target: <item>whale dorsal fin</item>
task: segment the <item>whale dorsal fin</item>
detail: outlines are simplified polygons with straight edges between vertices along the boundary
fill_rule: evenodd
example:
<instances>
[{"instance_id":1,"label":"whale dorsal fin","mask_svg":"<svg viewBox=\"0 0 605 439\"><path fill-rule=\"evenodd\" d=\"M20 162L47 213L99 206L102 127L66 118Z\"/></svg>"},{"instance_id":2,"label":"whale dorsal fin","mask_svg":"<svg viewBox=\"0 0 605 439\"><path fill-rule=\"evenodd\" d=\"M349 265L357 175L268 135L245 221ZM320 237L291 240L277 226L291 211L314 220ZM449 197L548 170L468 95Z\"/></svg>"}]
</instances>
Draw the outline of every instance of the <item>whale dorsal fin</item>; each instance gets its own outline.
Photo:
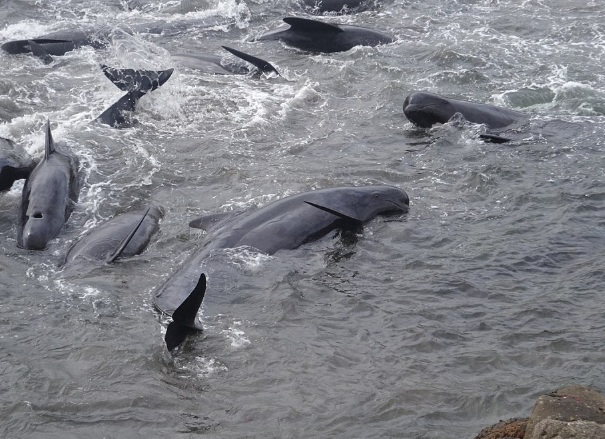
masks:
<instances>
[{"instance_id":1,"label":"whale dorsal fin","mask_svg":"<svg viewBox=\"0 0 605 439\"><path fill-rule=\"evenodd\" d=\"M48 119L47 120L46 127L45 148L45 160L49 159L53 152L55 152L54 143L51 132L50 123Z\"/></svg>"},{"instance_id":2,"label":"whale dorsal fin","mask_svg":"<svg viewBox=\"0 0 605 439\"><path fill-rule=\"evenodd\" d=\"M49 64L53 62L53 58L43 47L34 40L28 40L29 46L33 55L42 60L44 64Z\"/></svg>"},{"instance_id":3,"label":"whale dorsal fin","mask_svg":"<svg viewBox=\"0 0 605 439\"><path fill-rule=\"evenodd\" d=\"M148 213L151 208L148 207L140 220L133 229L123 240L115 251L107 258L106 262L111 263L115 261L121 254L132 239L140 227Z\"/></svg>"},{"instance_id":4,"label":"whale dorsal fin","mask_svg":"<svg viewBox=\"0 0 605 439\"><path fill-rule=\"evenodd\" d=\"M167 349L170 351L179 346L185 338L188 333L193 329L202 330L196 323L196 317L205 295L206 287L206 276L202 272L196 286L190 294L172 314L173 321L168 325L165 337Z\"/></svg>"},{"instance_id":5,"label":"whale dorsal fin","mask_svg":"<svg viewBox=\"0 0 605 439\"><path fill-rule=\"evenodd\" d=\"M279 72L268 62L264 60L234 49L230 48L226 46L221 46L226 50L238 57L248 62L253 65L262 72L266 73L275 72L279 77Z\"/></svg>"},{"instance_id":6,"label":"whale dorsal fin","mask_svg":"<svg viewBox=\"0 0 605 439\"><path fill-rule=\"evenodd\" d=\"M304 201L305 203L310 205L316 208L332 214L336 216L353 225L358 226L363 224L363 221L346 214L327 207L316 204L308 201Z\"/></svg>"},{"instance_id":7,"label":"whale dorsal fin","mask_svg":"<svg viewBox=\"0 0 605 439\"><path fill-rule=\"evenodd\" d=\"M308 31L335 32L344 32L344 30L336 25L315 20L293 17L287 17L282 20L290 25L293 30Z\"/></svg>"}]
</instances>

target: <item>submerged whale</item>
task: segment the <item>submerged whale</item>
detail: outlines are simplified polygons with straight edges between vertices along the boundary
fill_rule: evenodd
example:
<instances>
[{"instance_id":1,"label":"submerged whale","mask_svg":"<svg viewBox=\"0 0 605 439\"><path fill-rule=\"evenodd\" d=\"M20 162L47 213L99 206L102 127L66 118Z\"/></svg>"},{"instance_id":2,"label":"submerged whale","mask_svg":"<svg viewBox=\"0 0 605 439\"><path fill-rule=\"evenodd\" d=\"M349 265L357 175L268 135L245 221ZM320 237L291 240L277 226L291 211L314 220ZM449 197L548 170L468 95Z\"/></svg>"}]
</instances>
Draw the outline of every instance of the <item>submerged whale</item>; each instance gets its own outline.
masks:
<instances>
[{"instance_id":1,"label":"submerged whale","mask_svg":"<svg viewBox=\"0 0 605 439\"><path fill-rule=\"evenodd\" d=\"M0 138L0 191L8 191L16 180L27 178L36 165L30 155L20 146L8 139Z\"/></svg>"},{"instance_id":2,"label":"submerged whale","mask_svg":"<svg viewBox=\"0 0 605 439\"><path fill-rule=\"evenodd\" d=\"M64 269L72 272L76 270L79 272L91 266L113 262L119 257L128 257L142 253L150 242L151 238L159 229L159 221L163 214L163 210L156 206L149 206L146 210L139 212L131 212L118 215L89 231L73 244L67 252L61 265Z\"/></svg>"},{"instance_id":3,"label":"submerged whale","mask_svg":"<svg viewBox=\"0 0 605 439\"><path fill-rule=\"evenodd\" d=\"M127 93L102 113L96 120L104 124L118 128L122 128L131 124L128 116L129 112L133 112L139 99L148 93L155 90L166 82L173 73L173 69L158 71L154 71L127 69L117 69L102 65L101 67L105 75L109 79L119 88Z\"/></svg>"},{"instance_id":4,"label":"submerged whale","mask_svg":"<svg viewBox=\"0 0 605 439\"><path fill-rule=\"evenodd\" d=\"M282 27L266 33L257 38L256 41L271 40L281 40L289 45L306 51L327 53L347 51L356 46L374 46L395 42L392 37L373 30L357 26L332 24L316 20L293 17L287 17L282 20L290 26Z\"/></svg>"},{"instance_id":5,"label":"submerged whale","mask_svg":"<svg viewBox=\"0 0 605 439\"><path fill-rule=\"evenodd\" d=\"M413 92L404 100L403 111L406 117L414 124L423 128L429 128L438 123L444 124L450 120L456 113L460 113L468 122L483 124L490 129L503 128L528 117L525 114L514 110L500 107L494 105L478 103L450 98L427 92Z\"/></svg>"},{"instance_id":6,"label":"submerged whale","mask_svg":"<svg viewBox=\"0 0 605 439\"><path fill-rule=\"evenodd\" d=\"M78 168L78 160L73 156L58 152L55 148L50 127L50 121L46 122L45 155L28 177L23 189L19 221L17 242L18 246L26 249L41 250L45 248L48 242L58 234L69 217L78 198L79 191Z\"/></svg>"},{"instance_id":7,"label":"submerged whale","mask_svg":"<svg viewBox=\"0 0 605 439\"><path fill-rule=\"evenodd\" d=\"M279 75L279 72L268 62L264 60L226 46L221 46L226 50L245 62L241 62L226 60L222 57L216 55L204 54L195 54L179 53L172 55L171 59L181 66L211 74L223 74L246 75L252 73L258 74L265 73L274 73ZM253 70L248 65L252 63Z\"/></svg>"},{"instance_id":8,"label":"submerged whale","mask_svg":"<svg viewBox=\"0 0 605 439\"><path fill-rule=\"evenodd\" d=\"M191 329L202 329L196 322L196 316L205 292L205 277L199 273L213 250L248 246L270 255L282 250L293 249L318 239L335 229L349 229L358 230L361 225L379 215L391 213L407 212L410 198L403 190L390 186L366 186L362 187L338 187L302 193L275 201L253 212L234 218L228 213L199 218L191 222L189 226L209 229L209 238L204 245L158 288L154 298L154 306L161 312L172 316L173 320L168 327L165 339L169 351L179 345Z\"/></svg>"}]
</instances>

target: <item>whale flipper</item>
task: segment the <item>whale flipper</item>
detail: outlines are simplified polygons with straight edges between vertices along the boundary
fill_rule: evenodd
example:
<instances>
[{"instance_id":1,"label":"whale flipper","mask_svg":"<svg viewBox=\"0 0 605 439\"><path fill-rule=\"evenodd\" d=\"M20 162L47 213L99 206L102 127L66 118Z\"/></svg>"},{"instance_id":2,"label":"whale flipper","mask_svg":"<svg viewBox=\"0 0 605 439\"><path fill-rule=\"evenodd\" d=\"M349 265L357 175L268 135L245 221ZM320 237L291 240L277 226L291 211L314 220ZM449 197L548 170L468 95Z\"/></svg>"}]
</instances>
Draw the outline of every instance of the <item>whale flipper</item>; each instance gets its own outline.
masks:
<instances>
[{"instance_id":1,"label":"whale flipper","mask_svg":"<svg viewBox=\"0 0 605 439\"><path fill-rule=\"evenodd\" d=\"M29 46L33 55L42 60L44 64L49 64L54 61L51 55L39 44L33 40L28 40Z\"/></svg>"},{"instance_id":2,"label":"whale flipper","mask_svg":"<svg viewBox=\"0 0 605 439\"><path fill-rule=\"evenodd\" d=\"M177 309L173 312L172 317L173 321L168 325L165 337L167 349L171 351L182 343L188 333L194 330L201 330L202 328L196 324L196 317L205 295L206 287L206 276L202 272L196 286L190 294Z\"/></svg>"},{"instance_id":3,"label":"whale flipper","mask_svg":"<svg viewBox=\"0 0 605 439\"><path fill-rule=\"evenodd\" d=\"M338 26L333 24L323 22L316 20L307 19L295 17L287 17L282 19L284 22L290 25L293 30L308 32L328 32L337 33L344 32L344 30Z\"/></svg>"},{"instance_id":4,"label":"whale flipper","mask_svg":"<svg viewBox=\"0 0 605 439\"><path fill-rule=\"evenodd\" d=\"M362 226L363 221L359 219L346 214L327 207L316 204L308 201L303 201L307 204L312 206L316 208L332 214L340 218L340 219L344 220L345 224L349 225L355 228Z\"/></svg>"},{"instance_id":5,"label":"whale flipper","mask_svg":"<svg viewBox=\"0 0 605 439\"><path fill-rule=\"evenodd\" d=\"M106 261L107 263L111 263L115 261L121 254L127 246L134 236L140 227L150 210L150 207L148 207L142 216L141 220L139 221L133 229L124 239L120 244L116 251L109 256Z\"/></svg>"},{"instance_id":6,"label":"whale flipper","mask_svg":"<svg viewBox=\"0 0 605 439\"><path fill-rule=\"evenodd\" d=\"M155 90L166 82L172 74L174 69L158 71L154 71L127 69L118 69L109 67L105 65L100 65L107 78L111 80L116 86L127 93L115 103L102 113L97 119L101 123L120 128L128 125L128 121L124 113L128 111L134 111L138 100L147 93Z\"/></svg>"},{"instance_id":7,"label":"whale flipper","mask_svg":"<svg viewBox=\"0 0 605 439\"><path fill-rule=\"evenodd\" d=\"M228 47L226 46L221 46L226 50L238 57L248 62L256 67L260 71L264 73L268 73L275 72L279 77L279 73L274 66L273 66L268 62L262 59Z\"/></svg>"}]
</instances>

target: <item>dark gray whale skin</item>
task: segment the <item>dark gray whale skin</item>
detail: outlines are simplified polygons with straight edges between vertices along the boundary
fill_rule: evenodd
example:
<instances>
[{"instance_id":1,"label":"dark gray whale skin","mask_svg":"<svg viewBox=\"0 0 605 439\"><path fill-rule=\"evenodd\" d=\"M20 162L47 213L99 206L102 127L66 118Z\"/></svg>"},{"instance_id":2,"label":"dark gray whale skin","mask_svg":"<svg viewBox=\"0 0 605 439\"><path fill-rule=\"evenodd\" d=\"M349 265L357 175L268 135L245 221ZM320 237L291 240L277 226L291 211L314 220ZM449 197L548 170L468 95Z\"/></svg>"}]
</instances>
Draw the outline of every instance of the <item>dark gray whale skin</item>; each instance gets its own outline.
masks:
<instances>
[{"instance_id":1,"label":"dark gray whale skin","mask_svg":"<svg viewBox=\"0 0 605 439\"><path fill-rule=\"evenodd\" d=\"M66 269L78 265L90 265L96 263L107 263L112 256L135 227L135 232L119 255L121 257L129 257L142 253L148 245L152 237L159 229L159 221L163 214L163 210L156 206L150 206L148 210L121 214L99 225L85 234L70 247L61 265Z\"/></svg>"},{"instance_id":2,"label":"dark gray whale skin","mask_svg":"<svg viewBox=\"0 0 605 439\"><path fill-rule=\"evenodd\" d=\"M346 51L356 46L375 46L394 42L394 38L371 29L356 26L331 24L321 21L292 17L287 17L282 20L290 26L279 28L264 34L257 38L256 41L273 40L282 40L288 45L307 51L328 53Z\"/></svg>"},{"instance_id":3,"label":"dark gray whale skin","mask_svg":"<svg viewBox=\"0 0 605 439\"><path fill-rule=\"evenodd\" d=\"M202 247L159 287L155 295L154 304L159 311L169 315L183 303L198 282L204 261L213 250L248 246L270 255L280 250L294 249L305 243L315 241L336 228L357 227L378 215L407 211L409 204L409 197L404 191L394 186L376 186L331 188L302 193L278 200L240 218L230 218L220 223L211 231L208 239ZM349 217L350 221L316 207L310 206L307 202L326 207ZM203 219L191 221L190 225L195 227L205 220Z\"/></svg>"},{"instance_id":4,"label":"dark gray whale skin","mask_svg":"<svg viewBox=\"0 0 605 439\"><path fill-rule=\"evenodd\" d=\"M50 128L50 124L47 120L46 129L45 156L31 173L26 182L23 189L19 219L17 243L19 247L34 250L42 250L52 238L56 237L69 217L78 198L79 189L78 168L78 161L75 157L61 153L55 150Z\"/></svg>"},{"instance_id":5,"label":"dark gray whale skin","mask_svg":"<svg viewBox=\"0 0 605 439\"><path fill-rule=\"evenodd\" d=\"M8 139L0 138L0 191L8 191L16 180L27 178L36 165L30 155L20 146Z\"/></svg>"},{"instance_id":6,"label":"dark gray whale skin","mask_svg":"<svg viewBox=\"0 0 605 439\"><path fill-rule=\"evenodd\" d=\"M403 106L403 112L412 123L423 128L429 128L438 123L444 124L450 120L454 114L459 113L469 122L486 125L490 129L503 128L521 120L526 119L527 115L517 111L492 105L472 102L445 97L429 92L414 92L406 97Z\"/></svg>"},{"instance_id":7,"label":"dark gray whale skin","mask_svg":"<svg viewBox=\"0 0 605 439\"><path fill-rule=\"evenodd\" d=\"M268 62L264 60L234 49L222 45L222 47L240 59L236 61L227 61L221 56L209 54L178 53L171 56L171 59L179 65L188 68L200 71L207 74L236 75L246 75L252 73L275 73L279 76L279 72ZM248 65L252 64L254 69Z\"/></svg>"}]
</instances>

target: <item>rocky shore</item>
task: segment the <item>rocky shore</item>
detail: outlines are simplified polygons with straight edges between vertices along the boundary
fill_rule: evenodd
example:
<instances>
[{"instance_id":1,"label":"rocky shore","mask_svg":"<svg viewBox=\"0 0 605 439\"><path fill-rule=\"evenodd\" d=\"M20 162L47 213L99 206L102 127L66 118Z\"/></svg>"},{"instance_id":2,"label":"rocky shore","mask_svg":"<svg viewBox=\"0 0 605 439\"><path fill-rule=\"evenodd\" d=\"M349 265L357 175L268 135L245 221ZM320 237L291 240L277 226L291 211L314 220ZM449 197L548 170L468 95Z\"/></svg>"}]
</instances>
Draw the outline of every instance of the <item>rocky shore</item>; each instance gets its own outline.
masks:
<instances>
[{"instance_id":1,"label":"rocky shore","mask_svg":"<svg viewBox=\"0 0 605 439\"><path fill-rule=\"evenodd\" d=\"M528 418L518 418L502 421L490 427L483 429L474 439L605 439L605 398L602 393L595 389L578 385L573 385L560 388L551 393L540 396L537 400L531 414Z\"/></svg>"}]
</instances>

